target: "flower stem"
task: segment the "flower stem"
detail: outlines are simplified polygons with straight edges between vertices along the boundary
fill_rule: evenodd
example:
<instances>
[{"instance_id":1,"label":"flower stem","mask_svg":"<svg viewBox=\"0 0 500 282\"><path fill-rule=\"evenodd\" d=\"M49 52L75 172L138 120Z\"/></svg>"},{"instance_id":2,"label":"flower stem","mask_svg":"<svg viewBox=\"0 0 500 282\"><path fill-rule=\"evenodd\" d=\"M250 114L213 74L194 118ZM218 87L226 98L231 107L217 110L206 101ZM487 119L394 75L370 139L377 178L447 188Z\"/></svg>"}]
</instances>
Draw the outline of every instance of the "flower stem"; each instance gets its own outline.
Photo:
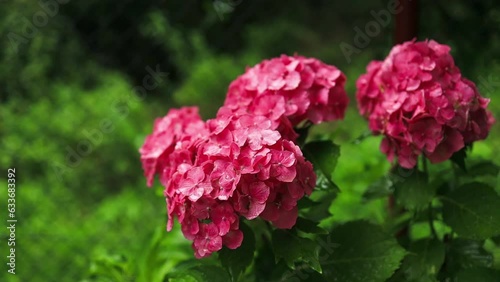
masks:
<instances>
[{"instance_id":1,"label":"flower stem","mask_svg":"<svg viewBox=\"0 0 500 282\"><path fill-rule=\"evenodd\" d=\"M423 170L426 175L428 174L428 170L427 159L423 154L422 157Z\"/></svg>"},{"instance_id":2,"label":"flower stem","mask_svg":"<svg viewBox=\"0 0 500 282\"><path fill-rule=\"evenodd\" d=\"M432 203L429 203L429 208L428 206L429 212L428 210L429 219L429 223L430 229L432 234L435 239L438 239L438 236L433 223L434 220L433 215L432 207Z\"/></svg>"}]
</instances>

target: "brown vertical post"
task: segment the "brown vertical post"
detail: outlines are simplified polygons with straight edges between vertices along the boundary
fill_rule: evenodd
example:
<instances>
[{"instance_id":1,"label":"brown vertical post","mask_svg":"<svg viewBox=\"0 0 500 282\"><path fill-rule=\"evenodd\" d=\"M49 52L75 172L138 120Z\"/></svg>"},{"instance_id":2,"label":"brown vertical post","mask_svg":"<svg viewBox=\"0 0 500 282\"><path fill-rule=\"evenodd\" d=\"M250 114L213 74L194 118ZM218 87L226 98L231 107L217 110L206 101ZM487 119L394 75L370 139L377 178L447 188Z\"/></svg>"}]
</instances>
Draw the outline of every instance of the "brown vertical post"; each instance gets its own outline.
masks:
<instances>
[{"instance_id":1,"label":"brown vertical post","mask_svg":"<svg viewBox=\"0 0 500 282\"><path fill-rule=\"evenodd\" d=\"M400 2L400 6L401 11L396 15L395 26L394 39L394 44L399 44L403 42L411 40L417 37L418 31L418 15L419 17L418 8L418 0L395 0Z\"/></svg>"},{"instance_id":2,"label":"brown vertical post","mask_svg":"<svg viewBox=\"0 0 500 282\"><path fill-rule=\"evenodd\" d=\"M400 6L401 12L396 14L394 37L393 39L394 45L398 44L417 38L418 32L419 9L418 0L395 0L400 2ZM390 195L388 203L389 212L389 216L395 216L399 213L400 214L405 211L395 211L395 204L396 206L394 195ZM397 238L407 238L409 233L408 226L405 226L395 234Z\"/></svg>"}]
</instances>

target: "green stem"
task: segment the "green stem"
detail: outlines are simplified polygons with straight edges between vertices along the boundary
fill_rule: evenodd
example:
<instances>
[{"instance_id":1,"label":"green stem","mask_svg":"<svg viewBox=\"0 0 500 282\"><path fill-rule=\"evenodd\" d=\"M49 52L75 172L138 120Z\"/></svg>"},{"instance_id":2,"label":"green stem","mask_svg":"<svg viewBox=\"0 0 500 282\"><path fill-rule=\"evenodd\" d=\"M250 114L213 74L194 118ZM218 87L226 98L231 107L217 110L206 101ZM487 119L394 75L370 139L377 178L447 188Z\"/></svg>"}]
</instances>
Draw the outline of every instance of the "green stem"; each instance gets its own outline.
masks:
<instances>
[{"instance_id":1,"label":"green stem","mask_svg":"<svg viewBox=\"0 0 500 282\"><path fill-rule=\"evenodd\" d=\"M459 181L459 175L457 170L457 166L452 162L450 160L451 168L452 166L453 177L453 181L451 187L453 191L458 185Z\"/></svg>"},{"instance_id":2,"label":"green stem","mask_svg":"<svg viewBox=\"0 0 500 282\"><path fill-rule=\"evenodd\" d=\"M422 157L423 170L426 175L428 174L428 170L427 159L423 154Z\"/></svg>"},{"instance_id":3,"label":"green stem","mask_svg":"<svg viewBox=\"0 0 500 282\"><path fill-rule=\"evenodd\" d=\"M434 217L433 219L432 203L430 203L428 208L429 210L428 214L429 216L429 223L430 229L432 234L435 239L438 239L438 236L433 223Z\"/></svg>"}]
</instances>

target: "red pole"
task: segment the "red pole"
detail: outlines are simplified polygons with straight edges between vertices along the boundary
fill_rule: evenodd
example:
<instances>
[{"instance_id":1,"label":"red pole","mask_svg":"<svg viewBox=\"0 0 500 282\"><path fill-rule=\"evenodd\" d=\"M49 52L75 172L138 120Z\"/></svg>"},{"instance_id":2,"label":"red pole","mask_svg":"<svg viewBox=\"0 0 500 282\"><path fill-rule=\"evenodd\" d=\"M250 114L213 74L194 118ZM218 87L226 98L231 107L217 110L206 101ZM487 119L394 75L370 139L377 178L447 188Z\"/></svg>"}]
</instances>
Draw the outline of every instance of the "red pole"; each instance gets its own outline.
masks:
<instances>
[{"instance_id":1,"label":"red pole","mask_svg":"<svg viewBox=\"0 0 500 282\"><path fill-rule=\"evenodd\" d=\"M419 17L418 8L418 0L399 0L402 10L396 15L395 26L394 39L394 44L397 44L417 38L418 32L418 15Z\"/></svg>"}]
</instances>

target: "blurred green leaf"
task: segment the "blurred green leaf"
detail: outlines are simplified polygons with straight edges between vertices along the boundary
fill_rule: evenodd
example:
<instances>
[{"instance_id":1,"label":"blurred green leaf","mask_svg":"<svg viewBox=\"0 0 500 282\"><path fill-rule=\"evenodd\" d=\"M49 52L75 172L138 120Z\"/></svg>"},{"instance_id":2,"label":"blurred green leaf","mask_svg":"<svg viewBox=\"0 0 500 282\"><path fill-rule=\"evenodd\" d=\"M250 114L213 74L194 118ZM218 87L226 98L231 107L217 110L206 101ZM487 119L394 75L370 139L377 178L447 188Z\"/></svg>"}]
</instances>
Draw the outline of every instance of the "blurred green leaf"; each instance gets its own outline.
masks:
<instances>
[{"instance_id":1,"label":"blurred green leaf","mask_svg":"<svg viewBox=\"0 0 500 282\"><path fill-rule=\"evenodd\" d=\"M496 235L500 234L500 196L496 193L494 189L482 183L472 182L461 186L447 195L441 197L443 204L443 219L450 227L462 237L474 239L486 239Z\"/></svg>"},{"instance_id":2,"label":"blurred green leaf","mask_svg":"<svg viewBox=\"0 0 500 282\"><path fill-rule=\"evenodd\" d=\"M479 176L486 175L497 176L500 172L500 167L494 163L490 161L483 161L478 163L477 163L470 167L468 171L468 174L472 176Z\"/></svg>"},{"instance_id":3,"label":"blurred green leaf","mask_svg":"<svg viewBox=\"0 0 500 282\"><path fill-rule=\"evenodd\" d=\"M91 279L98 279L98 281L102 281L104 279L110 279L116 281L126 281L132 277L131 268L129 262L125 256L121 255L102 255L92 261L89 273Z\"/></svg>"},{"instance_id":4,"label":"blurred green leaf","mask_svg":"<svg viewBox=\"0 0 500 282\"><path fill-rule=\"evenodd\" d=\"M362 141L371 136L373 136L373 133L369 130L367 130L365 131L353 140L352 143L357 144L361 143Z\"/></svg>"},{"instance_id":5,"label":"blurred green leaf","mask_svg":"<svg viewBox=\"0 0 500 282\"><path fill-rule=\"evenodd\" d=\"M255 247L255 236L252 230L244 223L240 221L240 230L243 232L244 236L243 242L239 248L232 250L226 247L219 251L219 258L223 267L225 267L231 275L234 281L238 281L238 278L252 262L254 257Z\"/></svg>"},{"instance_id":6,"label":"blurred green leaf","mask_svg":"<svg viewBox=\"0 0 500 282\"><path fill-rule=\"evenodd\" d=\"M496 243L494 244L500 245L500 235L496 236L491 239Z\"/></svg>"},{"instance_id":7,"label":"blurred green leaf","mask_svg":"<svg viewBox=\"0 0 500 282\"><path fill-rule=\"evenodd\" d=\"M457 275L455 280L452 281L461 282L470 282L474 281L487 282L496 282L500 281L500 272L499 270L484 268L472 268L468 269L465 269L460 271Z\"/></svg>"},{"instance_id":8,"label":"blurred green leaf","mask_svg":"<svg viewBox=\"0 0 500 282\"><path fill-rule=\"evenodd\" d=\"M384 176L381 178L369 185L363 195L363 200L367 201L379 198L385 197L393 193L394 189L393 183L390 177Z\"/></svg>"},{"instance_id":9,"label":"blurred green leaf","mask_svg":"<svg viewBox=\"0 0 500 282\"><path fill-rule=\"evenodd\" d=\"M272 243L276 261L283 259L291 269L295 269L295 264L301 262L305 263L318 272L322 271L318 256L318 245L311 239L299 237L298 235L289 230L280 230L278 229L273 231L272 238Z\"/></svg>"},{"instance_id":10,"label":"blurred green leaf","mask_svg":"<svg viewBox=\"0 0 500 282\"><path fill-rule=\"evenodd\" d=\"M331 231L330 235L332 242L338 246L333 251L323 248L320 252L321 262L325 277L330 281L348 281L352 282L379 281L384 281L391 276L398 267L406 252L397 242L392 236L384 232L380 227L364 221L355 221L346 223L335 228Z\"/></svg>"},{"instance_id":11,"label":"blurred green leaf","mask_svg":"<svg viewBox=\"0 0 500 282\"><path fill-rule=\"evenodd\" d=\"M500 172L497 177L497 180L496 189L495 189L497 193L500 193Z\"/></svg>"},{"instance_id":12,"label":"blurred green leaf","mask_svg":"<svg viewBox=\"0 0 500 282\"><path fill-rule=\"evenodd\" d=\"M170 278L166 281L175 282L230 282L231 278L224 268L214 265L204 265L200 264L183 270L184 271L174 272L170 274Z\"/></svg>"}]
</instances>

